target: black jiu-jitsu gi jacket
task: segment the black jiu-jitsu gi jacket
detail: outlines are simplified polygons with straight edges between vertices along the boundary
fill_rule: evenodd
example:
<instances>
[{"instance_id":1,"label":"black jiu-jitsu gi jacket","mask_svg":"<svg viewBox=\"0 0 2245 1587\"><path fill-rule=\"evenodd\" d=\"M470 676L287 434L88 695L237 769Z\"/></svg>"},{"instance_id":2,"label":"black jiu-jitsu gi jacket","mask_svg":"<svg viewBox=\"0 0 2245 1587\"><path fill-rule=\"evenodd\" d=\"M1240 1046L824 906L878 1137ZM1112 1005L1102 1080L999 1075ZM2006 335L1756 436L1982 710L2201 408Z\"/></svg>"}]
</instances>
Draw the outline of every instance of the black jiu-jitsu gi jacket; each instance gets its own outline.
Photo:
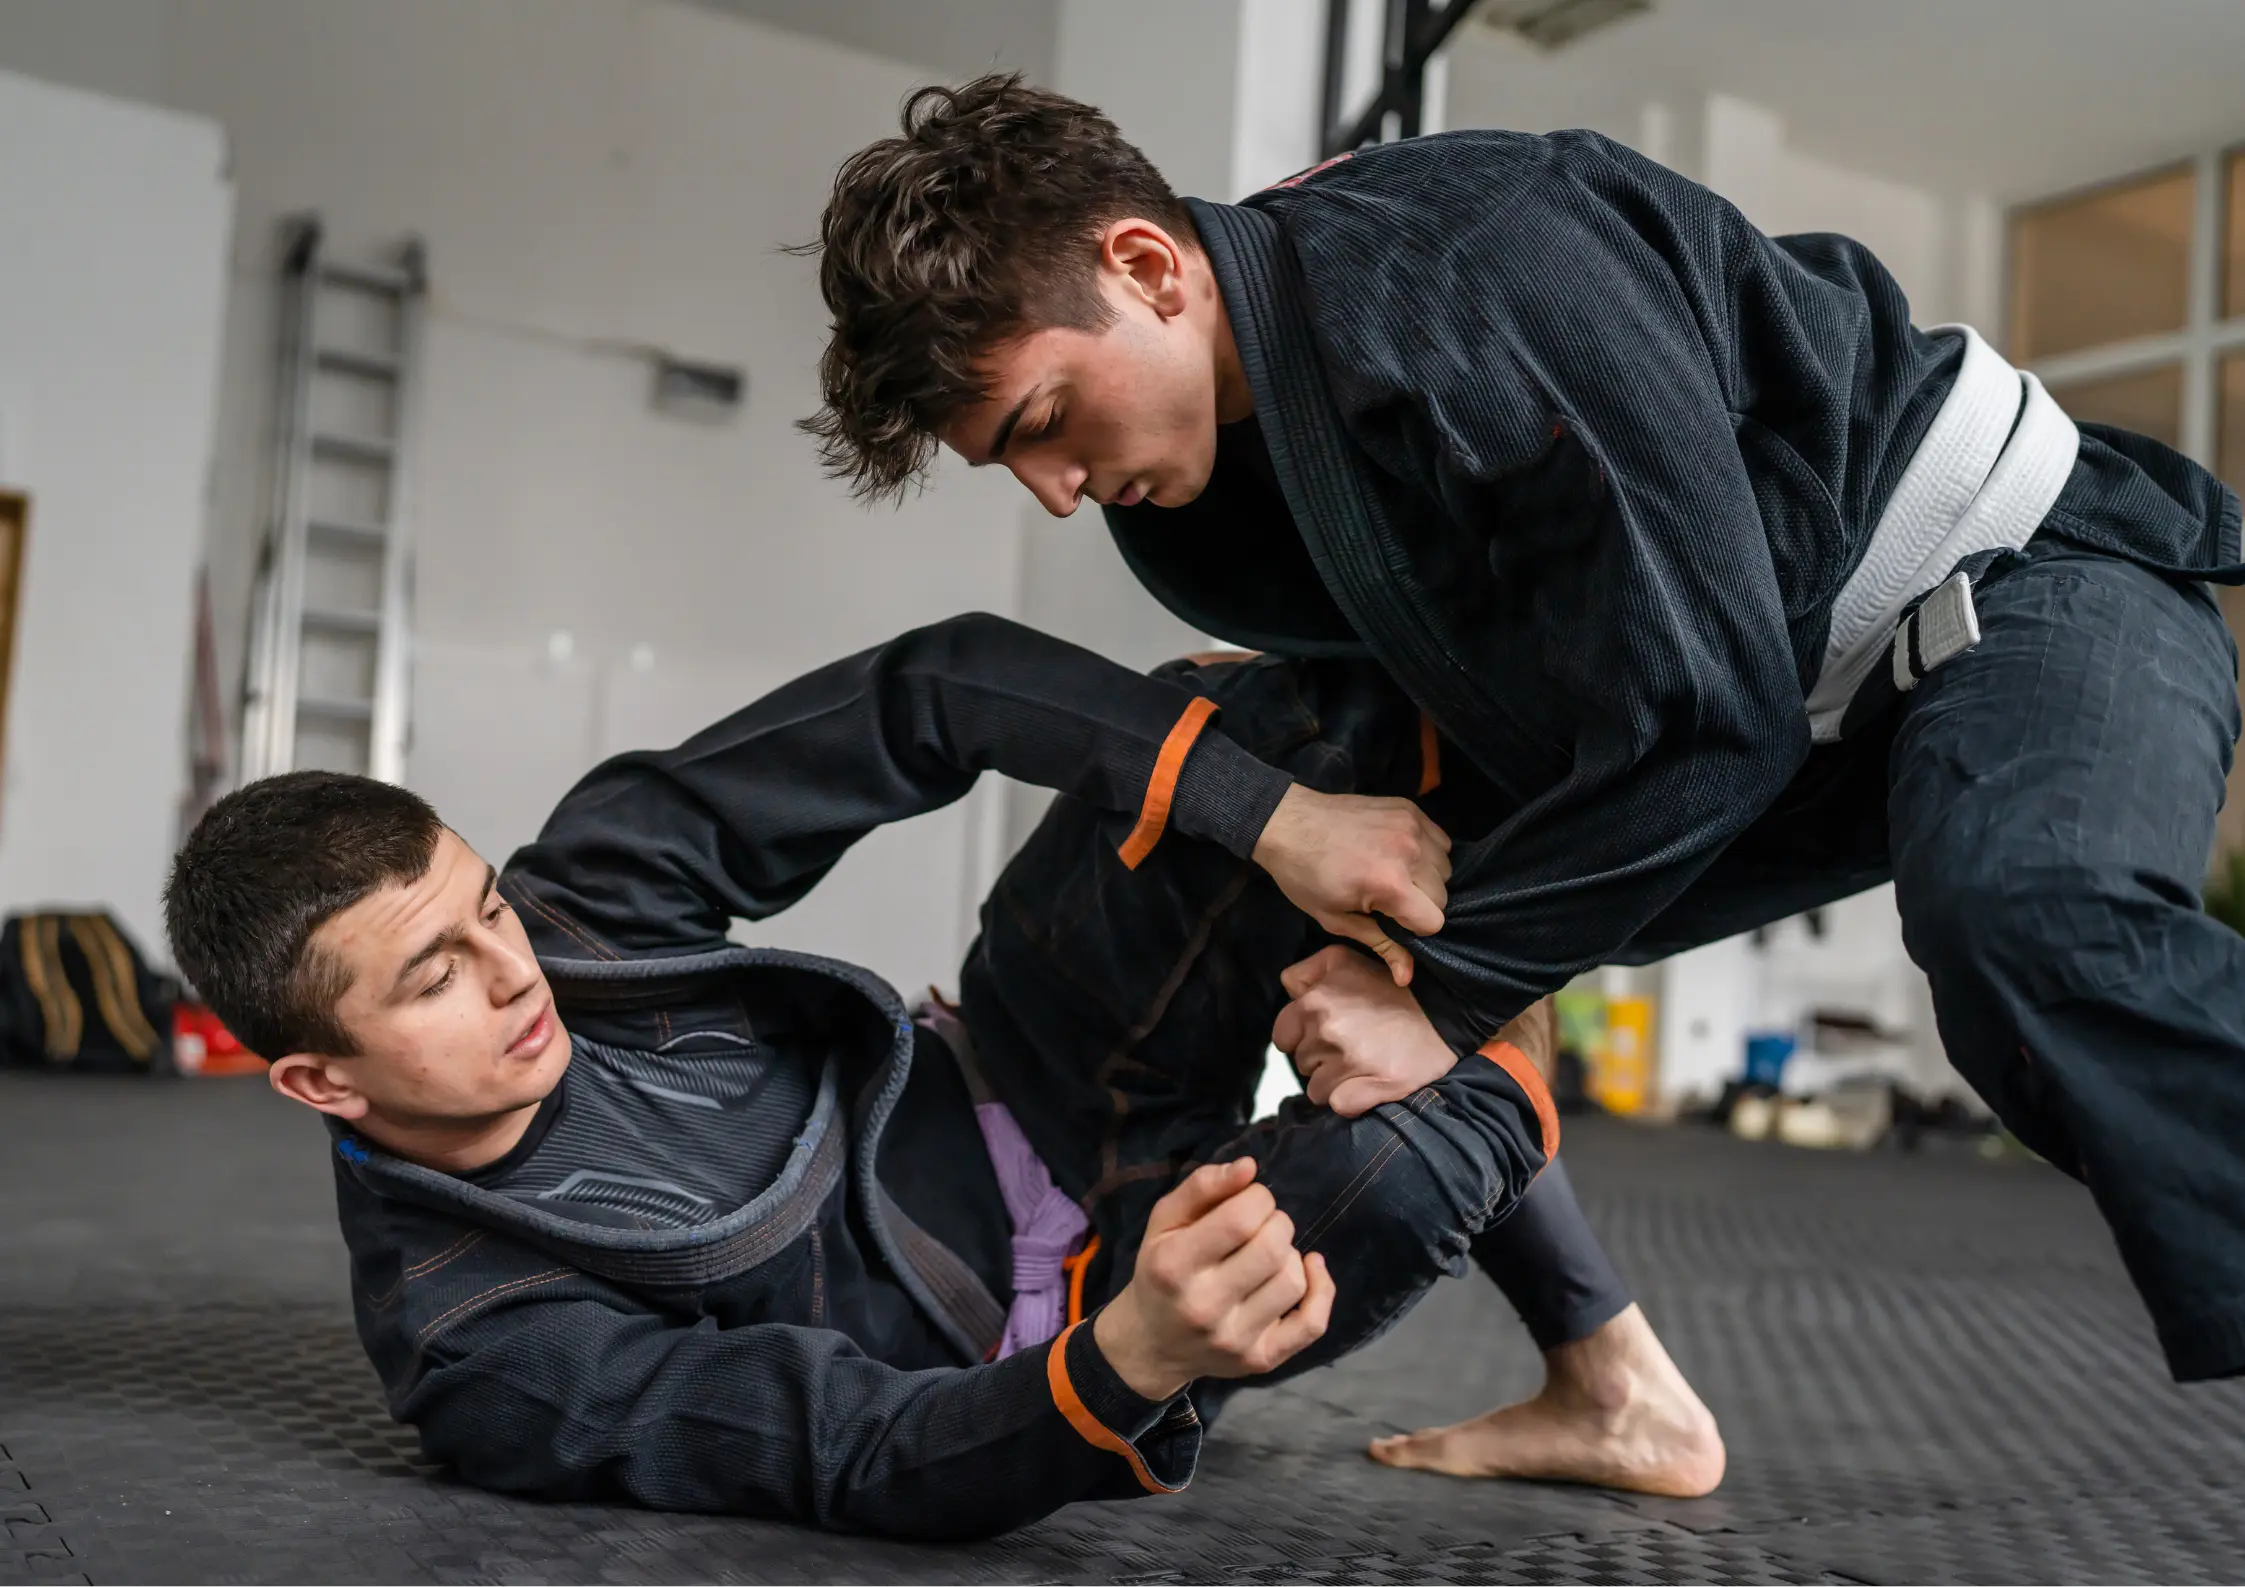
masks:
<instances>
[{"instance_id":1,"label":"black jiu-jitsu gi jacket","mask_svg":"<svg viewBox=\"0 0 2245 1587\"><path fill-rule=\"evenodd\" d=\"M1250 466L1228 436L1207 491L1185 508L1106 508L1121 552L1151 591L1195 627L1258 650L1375 656L1498 790L1495 826L1457 849L1446 929L1415 944L1428 1011L1462 1052L1581 970L1609 960L1772 803L1809 755L1805 699L1819 671L1833 603L1956 375L1962 342L1914 330L1902 291L1866 248L1836 235L1769 238L1709 191L1593 133L1455 132L1346 155L1234 206L1190 202L1244 367L1268 460ZM2239 581L2238 499L2199 467L2147 438L2092 425L2044 531L2162 570Z\"/></svg>"},{"instance_id":2,"label":"black jiu-jitsu gi jacket","mask_svg":"<svg viewBox=\"0 0 2245 1587\"><path fill-rule=\"evenodd\" d=\"M635 1053L689 1051L696 1038L761 1043L819 1076L817 1098L778 1177L750 1202L688 1228L509 1197L401 1160L331 1120L358 1330L399 1419L417 1425L426 1449L478 1485L525 1494L789 1518L834 1528L927 1538L987 1536L1082 1500L1181 1488L1196 1463L1202 1428L1186 1396L1155 1404L1136 1395L1105 1363L1088 1325L989 1365L1009 1301L1011 1228L963 1078L941 1040L911 1023L895 991L871 973L822 958L726 945L730 919L766 917L800 898L871 828L953 802L989 767L1139 819L1122 844L1146 853L1172 829L1248 854L1290 781L1209 726L1206 699L994 617L967 617L922 630L799 679L669 752L623 755L588 774L505 870L500 888L529 931L574 1044L570 1084L628 1074Z\"/></svg>"}]
</instances>

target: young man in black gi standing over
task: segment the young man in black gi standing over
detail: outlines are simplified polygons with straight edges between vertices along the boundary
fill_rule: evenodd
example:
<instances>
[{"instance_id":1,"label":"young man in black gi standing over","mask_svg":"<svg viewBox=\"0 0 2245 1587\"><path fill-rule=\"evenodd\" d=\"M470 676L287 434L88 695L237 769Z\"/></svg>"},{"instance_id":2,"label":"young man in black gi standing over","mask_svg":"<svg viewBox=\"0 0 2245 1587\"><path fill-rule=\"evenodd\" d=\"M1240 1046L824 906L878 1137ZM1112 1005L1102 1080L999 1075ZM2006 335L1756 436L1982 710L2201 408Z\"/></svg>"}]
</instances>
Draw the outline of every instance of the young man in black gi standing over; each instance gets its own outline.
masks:
<instances>
[{"instance_id":1,"label":"young man in black gi standing over","mask_svg":"<svg viewBox=\"0 0 2245 1587\"><path fill-rule=\"evenodd\" d=\"M1649 961L1891 880L1950 1058L2022 1140L2091 1187L2181 1380L2245 1373L2245 943L2199 910L2197 897L2238 727L2233 647L2205 581L2240 581L2238 499L2190 461L2140 435L2072 421L1966 328L1916 329L1901 290L1866 248L1838 236L1765 237L1716 195L1594 134L1451 133L1344 155L1235 206L1181 199L1095 109L995 76L913 96L902 130L844 165L823 225L822 286L835 320L817 432L833 466L871 496L903 489L945 444L976 465L1005 465L1056 515L1094 499L1134 572L1188 623L1246 647L1382 667L1428 715L1428 807L1457 839L1447 925L1434 937L1389 934L1420 970L1409 990L1352 977L1389 1020L1381 1041L1296 1050L1316 1096L1351 1078L1351 1106L1406 1094L1568 978L1598 963ZM1551 1174L1491 1240L1533 1240L1596 1325L1555 1342L1553 1399L1375 1448L1383 1460L1489 1474L1605 1475L1617 1388L1669 1404L1672 1442L1720 1474L1720 1446L1634 1309Z\"/></svg>"}]
</instances>

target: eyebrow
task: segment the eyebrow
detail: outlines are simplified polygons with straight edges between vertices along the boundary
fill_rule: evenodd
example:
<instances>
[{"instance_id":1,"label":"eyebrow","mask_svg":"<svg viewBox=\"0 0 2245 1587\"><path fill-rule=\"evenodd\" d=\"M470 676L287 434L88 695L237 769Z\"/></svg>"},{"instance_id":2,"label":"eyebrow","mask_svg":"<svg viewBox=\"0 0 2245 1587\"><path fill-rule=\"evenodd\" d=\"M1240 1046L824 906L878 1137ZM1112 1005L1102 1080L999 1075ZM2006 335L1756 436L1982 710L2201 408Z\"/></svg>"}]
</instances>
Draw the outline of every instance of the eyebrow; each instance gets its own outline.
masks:
<instances>
[{"instance_id":1,"label":"eyebrow","mask_svg":"<svg viewBox=\"0 0 2245 1587\"><path fill-rule=\"evenodd\" d=\"M1000 458L1024 412L1037 393L1033 391L1023 397L1001 421L996 431L987 456L983 463L994 462Z\"/></svg>"},{"instance_id":2,"label":"eyebrow","mask_svg":"<svg viewBox=\"0 0 2245 1587\"><path fill-rule=\"evenodd\" d=\"M416 971L457 942L464 934L464 928L456 923L445 928L433 937L402 965L393 984L393 992L402 986ZM481 897L488 897L496 885L497 875L495 867L487 862L485 884Z\"/></svg>"}]
</instances>

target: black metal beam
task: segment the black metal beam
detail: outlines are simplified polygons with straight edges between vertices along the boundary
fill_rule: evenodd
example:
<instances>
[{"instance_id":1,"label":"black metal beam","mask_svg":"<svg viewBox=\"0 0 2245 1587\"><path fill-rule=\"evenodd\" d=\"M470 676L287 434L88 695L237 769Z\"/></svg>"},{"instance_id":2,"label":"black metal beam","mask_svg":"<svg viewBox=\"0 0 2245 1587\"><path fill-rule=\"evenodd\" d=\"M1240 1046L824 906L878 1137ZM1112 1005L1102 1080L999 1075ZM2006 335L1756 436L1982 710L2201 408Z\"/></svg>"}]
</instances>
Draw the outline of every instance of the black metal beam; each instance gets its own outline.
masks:
<instances>
[{"instance_id":1,"label":"black metal beam","mask_svg":"<svg viewBox=\"0 0 2245 1587\"><path fill-rule=\"evenodd\" d=\"M1330 157L1380 139L1389 113L1398 116L1398 137L1417 136L1423 120L1425 67L1474 7L1475 0L1449 0L1438 6L1431 0L1387 0L1387 39L1380 87L1368 105L1346 126L1339 125L1339 100L1345 73L1349 0L1329 0L1323 137L1320 157Z\"/></svg>"},{"instance_id":2,"label":"black metal beam","mask_svg":"<svg viewBox=\"0 0 2245 1587\"><path fill-rule=\"evenodd\" d=\"M1327 21L1323 70L1323 82L1318 127L1320 138L1319 158L1329 157L1335 151L1329 147L1330 137L1341 116L1346 64L1351 0L1327 0Z\"/></svg>"}]
</instances>

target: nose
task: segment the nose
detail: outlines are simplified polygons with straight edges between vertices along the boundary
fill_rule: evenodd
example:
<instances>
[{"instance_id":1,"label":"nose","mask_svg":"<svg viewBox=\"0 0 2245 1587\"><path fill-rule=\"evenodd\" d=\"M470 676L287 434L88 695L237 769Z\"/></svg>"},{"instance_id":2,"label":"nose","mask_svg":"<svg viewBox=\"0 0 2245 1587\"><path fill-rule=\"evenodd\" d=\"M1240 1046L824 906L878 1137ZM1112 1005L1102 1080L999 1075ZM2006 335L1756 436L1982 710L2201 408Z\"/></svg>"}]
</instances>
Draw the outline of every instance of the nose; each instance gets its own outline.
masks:
<instances>
[{"instance_id":1,"label":"nose","mask_svg":"<svg viewBox=\"0 0 2245 1587\"><path fill-rule=\"evenodd\" d=\"M534 957L526 945L516 945L499 932L487 933L487 946L492 958L490 985L493 1002L502 1005L514 1001L537 984L540 973Z\"/></svg>"},{"instance_id":2,"label":"nose","mask_svg":"<svg viewBox=\"0 0 2245 1587\"><path fill-rule=\"evenodd\" d=\"M1056 517L1068 517L1076 509L1088 478L1088 469L1076 464L1040 460L1033 462L1025 461L1011 465L1016 477L1036 498L1048 513Z\"/></svg>"}]
</instances>

